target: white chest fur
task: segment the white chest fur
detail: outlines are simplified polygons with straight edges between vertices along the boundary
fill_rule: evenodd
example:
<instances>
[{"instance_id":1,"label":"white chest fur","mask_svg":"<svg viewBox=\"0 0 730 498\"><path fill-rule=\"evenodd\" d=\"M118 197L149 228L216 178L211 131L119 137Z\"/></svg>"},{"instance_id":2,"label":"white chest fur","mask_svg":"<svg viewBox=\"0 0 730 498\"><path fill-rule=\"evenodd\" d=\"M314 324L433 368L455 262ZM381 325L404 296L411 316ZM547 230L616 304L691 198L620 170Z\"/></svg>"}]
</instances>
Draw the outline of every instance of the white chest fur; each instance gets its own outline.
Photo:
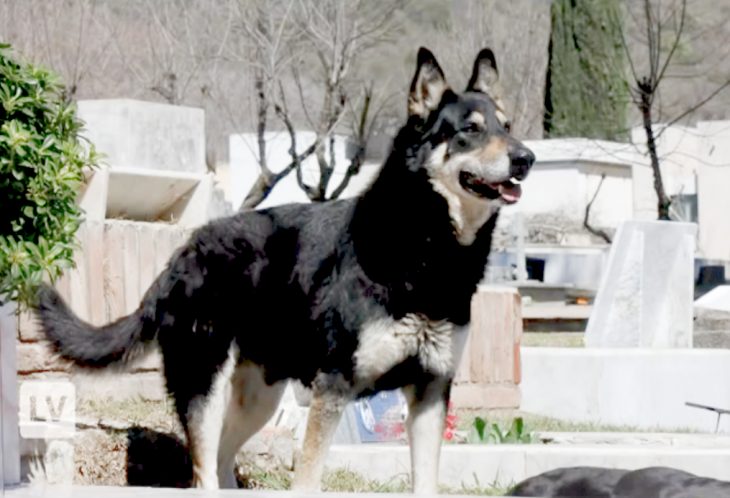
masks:
<instances>
[{"instance_id":1,"label":"white chest fur","mask_svg":"<svg viewBox=\"0 0 730 498\"><path fill-rule=\"evenodd\" d=\"M499 208L500 204L496 201L477 197L465 191L459 184L458 175L461 170L478 170L483 177L503 176L509 167L509 163L501 160L484 165L479 162L475 163L474 155L462 155L446 160L447 146L444 142L435 148L431 155L427 164L431 183L435 191L444 197L448 205L449 213L456 235L458 242L463 245L469 245L473 243L477 233L486 222Z\"/></svg>"},{"instance_id":2,"label":"white chest fur","mask_svg":"<svg viewBox=\"0 0 730 498\"><path fill-rule=\"evenodd\" d=\"M424 370L438 376L448 376L453 374L455 362L454 347L455 334L458 328L448 321L432 321L420 315L410 314L399 320L388 317L369 322L361 331L358 348L354 355L355 365L355 377L357 382L368 384L376 380L394 367L410 357L417 357Z\"/></svg>"}]
</instances>

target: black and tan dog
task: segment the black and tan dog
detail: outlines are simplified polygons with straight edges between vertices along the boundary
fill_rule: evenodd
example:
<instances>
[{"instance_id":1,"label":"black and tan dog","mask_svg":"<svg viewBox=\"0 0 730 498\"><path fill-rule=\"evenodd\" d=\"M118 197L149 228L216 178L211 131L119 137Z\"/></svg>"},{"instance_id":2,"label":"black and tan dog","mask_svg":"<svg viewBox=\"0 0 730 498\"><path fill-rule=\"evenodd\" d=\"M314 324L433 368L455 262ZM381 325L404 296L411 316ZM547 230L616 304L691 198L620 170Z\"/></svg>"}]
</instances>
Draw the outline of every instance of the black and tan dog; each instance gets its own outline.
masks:
<instances>
[{"instance_id":1,"label":"black and tan dog","mask_svg":"<svg viewBox=\"0 0 730 498\"><path fill-rule=\"evenodd\" d=\"M558 498L730 498L730 482L701 477L676 469L664 467L651 467L631 471L627 470L595 467L569 467L552 470L525 480L514 487L507 496Z\"/></svg>"},{"instance_id":2,"label":"black and tan dog","mask_svg":"<svg viewBox=\"0 0 730 498\"><path fill-rule=\"evenodd\" d=\"M359 198L319 204L290 205L219 219L197 230L175 255L148 291L136 312L98 329L76 318L50 287L41 290L38 311L45 332L58 353L80 365L93 368L129 362L156 343L162 351L167 386L186 431L193 462L195 484L205 488L234 485L232 467L239 446L263 426L276 407L287 379L298 379L314 391L301 460L296 467L295 488L318 489L328 447L345 404L358 397L384 389L403 388L410 403L408 431L410 437L414 491L436 491L440 446L450 382L470 318L470 299L484 273L499 207L519 200L523 180L535 159L532 153L508 133L509 124L494 92L498 74L493 53L486 48L478 55L466 92L458 93L450 89L432 53L421 48L408 101L409 119L395 138L390 155L371 187Z\"/></svg>"}]
</instances>

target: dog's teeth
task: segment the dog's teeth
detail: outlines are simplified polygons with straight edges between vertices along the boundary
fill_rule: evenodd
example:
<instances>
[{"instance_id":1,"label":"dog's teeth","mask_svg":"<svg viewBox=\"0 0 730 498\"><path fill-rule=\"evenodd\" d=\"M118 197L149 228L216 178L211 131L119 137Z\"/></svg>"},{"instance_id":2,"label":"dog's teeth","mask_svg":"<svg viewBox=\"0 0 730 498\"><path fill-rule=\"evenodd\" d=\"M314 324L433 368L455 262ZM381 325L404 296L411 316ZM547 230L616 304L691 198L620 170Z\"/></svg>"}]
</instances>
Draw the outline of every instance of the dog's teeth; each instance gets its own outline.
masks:
<instances>
[{"instance_id":1,"label":"dog's teeth","mask_svg":"<svg viewBox=\"0 0 730 498\"><path fill-rule=\"evenodd\" d=\"M511 179L510 177L510 182L514 184L520 184L521 182L522 181L514 177L512 177Z\"/></svg>"}]
</instances>

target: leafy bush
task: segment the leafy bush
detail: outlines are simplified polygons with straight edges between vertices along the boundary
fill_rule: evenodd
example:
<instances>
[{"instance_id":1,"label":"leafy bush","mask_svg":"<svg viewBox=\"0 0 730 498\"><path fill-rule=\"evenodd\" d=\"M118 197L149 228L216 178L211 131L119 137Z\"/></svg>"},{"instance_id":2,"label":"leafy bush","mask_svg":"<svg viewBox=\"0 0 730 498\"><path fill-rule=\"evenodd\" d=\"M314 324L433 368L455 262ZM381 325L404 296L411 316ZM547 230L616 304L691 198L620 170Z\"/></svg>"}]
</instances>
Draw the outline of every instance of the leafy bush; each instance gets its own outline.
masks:
<instances>
[{"instance_id":1,"label":"leafy bush","mask_svg":"<svg viewBox=\"0 0 730 498\"><path fill-rule=\"evenodd\" d=\"M529 444L533 441L532 433L526 431L523 418L519 417L514 418L510 427L506 430L502 428L496 423L488 424L487 421L480 417L476 417L473 422L473 426L476 442L482 443L505 444Z\"/></svg>"},{"instance_id":2,"label":"leafy bush","mask_svg":"<svg viewBox=\"0 0 730 498\"><path fill-rule=\"evenodd\" d=\"M84 169L96 165L97 156L92 146L85 147L78 135L83 123L77 118L75 106L64 99L64 88L55 75L47 70L11 59L9 45L0 44L0 299L18 300L22 305L32 301L36 287L46 275L52 280L59 276L64 268L71 266L75 234L81 219L81 212L76 202L77 189L84 178Z\"/></svg>"}]
</instances>

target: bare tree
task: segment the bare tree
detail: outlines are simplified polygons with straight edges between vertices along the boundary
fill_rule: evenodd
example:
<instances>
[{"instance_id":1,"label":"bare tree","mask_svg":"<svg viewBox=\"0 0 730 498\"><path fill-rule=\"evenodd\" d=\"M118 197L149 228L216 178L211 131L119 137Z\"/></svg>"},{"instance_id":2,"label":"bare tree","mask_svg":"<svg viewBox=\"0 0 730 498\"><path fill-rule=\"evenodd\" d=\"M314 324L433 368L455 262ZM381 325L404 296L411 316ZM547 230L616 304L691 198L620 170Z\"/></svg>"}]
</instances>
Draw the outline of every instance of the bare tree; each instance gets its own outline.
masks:
<instances>
[{"instance_id":1,"label":"bare tree","mask_svg":"<svg viewBox=\"0 0 730 498\"><path fill-rule=\"evenodd\" d=\"M590 212L593 204L597 198L606 176L604 172L601 176L595 191L591 199L587 204L584 212L583 227L590 233L603 239L605 242L610 244L612 240L608 233L604 230L592 226L590 222Z\"/></svg>"},{"instance_id":2,"label":"bare tree","mask_svg":"<svg viewBox=\"0 0 730 498\"><path fill-rule=\"evenodd\" d=\"M426 33L418 37L419 43L428 46L435 46L438 51L443 53L444 69L452 84L460 84L459 77L469 75L474 56L484 47L491 47L496 55L501 71L502 97L512 125L512 133L521 138L542 139L545 83L548 64L548 45L550 38L550 2L527 0L513 0L509 2L494 0L454 0L443 4L449 6L450 22L441 26L436 33Z\"/></svg>"},{"instance_id":3,"label":"bare tree","mask_svg":"<svg viewBox=\"0 0 730 498\"><path fill-rule=\"evenodd\" d=\"M60 74L65 85L65 98L70 101L77 97L82 87L87 89L87 94L92 94L102 86L99 75L108 67L113 55L110 49L111 37L107 29L99 21L102 11L106 9L95 0L29 0L22 2L15 0L0 0L0 39L13 43L16 49L35 62L51 67Z\"/></svg>"},{"instance_id":4,"label":"bare tree","mask_svg":"<svg viewBox=\"0 0 730 498\"><path fill-rule=\"evenodd\" d=\"M667 70L670 66L683 38L687 16L687 0L681 0L674 2L666 9L668 2L660 0L642 0L639 13L629 11L635 21L642 25L645 36L642 47L646 52L646 63L639 67L638 58L630 50L626 34L622 31L622 43L628 59L631 79L629 83L632 101L641 114L642 124L646 137L647 148L654 177L654 186L658 203L658 219L669 220L671 200L665 190L657 147L657 138L662 133L655 130L655 114L658 95L663 82L667 76ZM730 85L730 79L720 85L711 93L666 123L663 129L692 113Z\"/></svg>"},{"instance_id":5,"label":"bare tree","mask_svg":"<svg viewBox=\"0 0 730 498\"><path fill-rule=\"evenodd\" d=\"M206 80L219 60L230 35L232 14L229 3L213 0L181 0L177 1L131 0L125 4L125 14L138 20L134 23L119 23L119 13L109 14L104 18L109 32L113 34L112 38L118 62L128 79L133 79L136 93L151 94L167 103L175 105L194 103L199 94L198 90L207 86Z\"/></svg>"},{"instance_id":6,"label":"bare tree","mask_svg":"<svg viewBox=\"0 0 730 498\"><path fill-rule=\"evenodd\" d=\"M333 191L329 197L336 200L348 186L351 178L359 172L365 158L367 146L379 121L380 116L396 94L387 92L387 86L376 87L375 82L371 81L362 86L361 94L354 105L351 98L348 102L348 108L350 119L350 137L353 150L349 165L341 182Z\"/></svg>"},{"instance_id":7,"label":"bare tree","mask_svg":"<svg viewBox=\"0 0 730 498\"><path fill-rule=\"evenodd\" d=\"M256 6L254 15L238 16L249 43L248 54L254 77L253 88L256 98L258 161L261 173L244 200L243 208L253 208L267 197L276 184L289 174L295 172L298 184L311 201L321 201L339 197L348 185L351 177L359 172L373 120L379 115L378 106L383 101L371 85L362 89L361 98L351 99L351 68L364 52L382 42L393 21L393 13L402 5L399 0L384 2L341 2L337 0L291 0L275 9L269 4ZM358 123L353 136L354 152L340 184L330 190L330 186L336 166L334 133L347 109L355 115ZM275 172L267 162L265 133L269 127L269 112L276 116L290 137L290 162ZM315 133L314 141L300 152L297 146L297 135L283 79L284 75L295 87L294 96L307 123ZM313 186L305 182L302 167L303 161L313 154L316 158L319 171L318 181Z\"/></svg>"},{"instance_id":8,"label":"bare tree","mask_svg":"<svg viewBox=\"0 0 730 498\"><path fill-rule=\"evenodd\" d=\"M294 150L292 163L277 172L270 168L267 155L266 132L270 125L269 120L271 111L276 111L276 115L288 118L279 102L279 97L283 97L282 76L298 53L295 30L292 19L294 0L289 0L286 4L279 2L273 3L234 1L235 20L234 27L239 36L226 53L227 58L242 67L252 75L252 105L255 109L255 125L257 137L257 161L260 172L259 176L246 197L242 207L247 208L255 207L267 197L275 185L292 171L305 156L299 158Z\"/></svg>"}]
</instances>

